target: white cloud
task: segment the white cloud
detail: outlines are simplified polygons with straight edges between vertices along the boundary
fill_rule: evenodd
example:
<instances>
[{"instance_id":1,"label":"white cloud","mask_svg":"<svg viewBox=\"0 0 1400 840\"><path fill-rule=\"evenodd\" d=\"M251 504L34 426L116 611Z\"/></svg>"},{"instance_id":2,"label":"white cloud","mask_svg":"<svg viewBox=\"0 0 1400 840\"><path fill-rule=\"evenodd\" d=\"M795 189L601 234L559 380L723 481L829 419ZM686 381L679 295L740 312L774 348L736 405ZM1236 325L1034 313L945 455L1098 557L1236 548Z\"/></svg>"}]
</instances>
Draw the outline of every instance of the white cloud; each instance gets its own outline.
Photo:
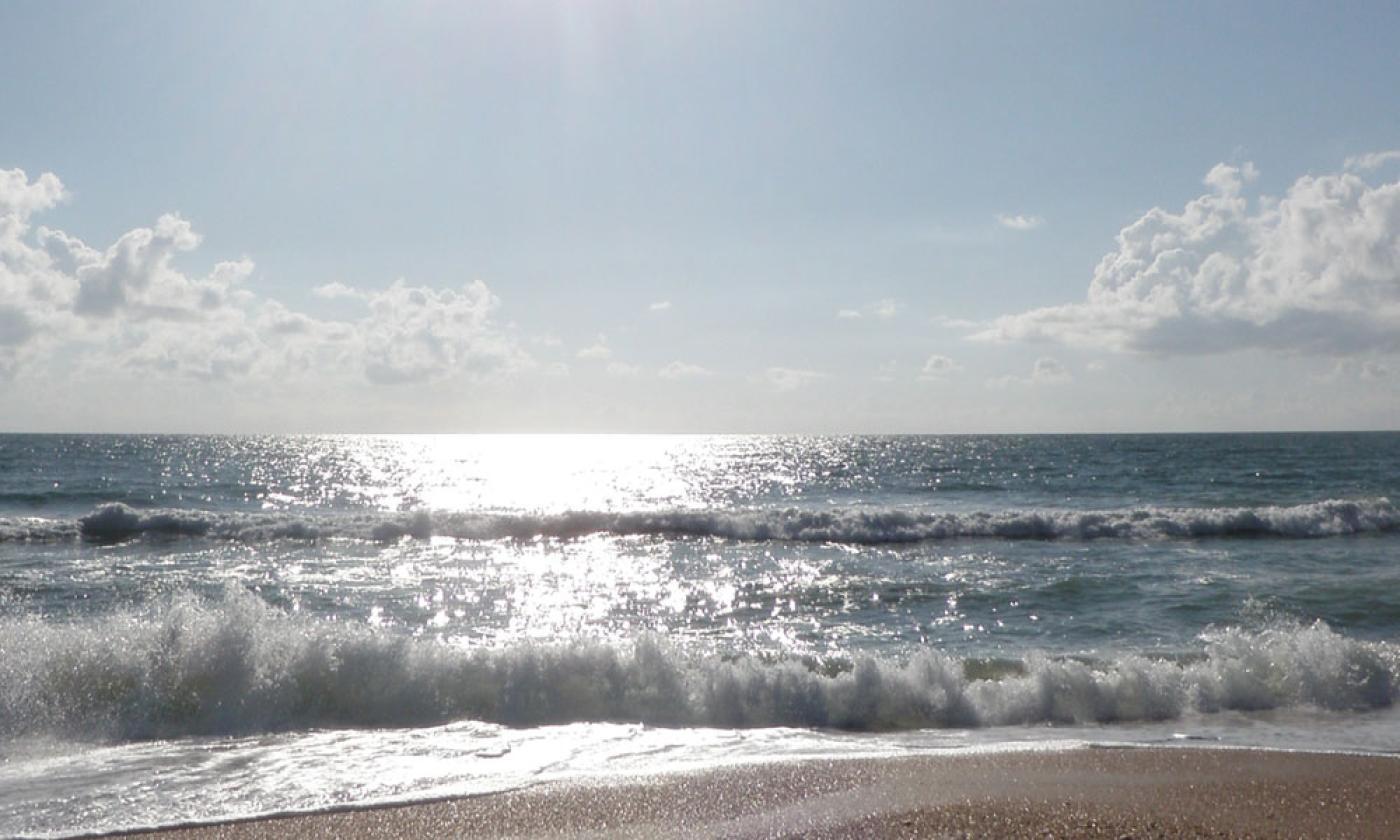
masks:
<instances>
[{"instance_id":1,"label":"white cloud","mask_svg":"<svg viewBox=\"0 0 1400 840\"><path fill-rule=\"evenodd\" d=\"M1041 216L1029 215L1018 215L998 214L996 218L998 223L1003 227L1018 231L1029 231L1040 227L1044 224L1044 220Z\"/></svg>"},{"instance_id":2,"label":"white cloud","mask_svg":"<svg viewBox=\"0 0 1400 840\"><path fill-rule=\"evenodd\" d=\"M763 378L776 390L784 392L792 391L824 378L826 374L815 371L782 367L768 367L763 374Z\"/></svg>"},{"instance_id":3,"label":"white cloud","mask_svg":"<svg viewBox=\"0 0 1400 840\"><path fill-rule=\"evenodd\" d=\"M678 379L702 377L713 375L711 371L704 367L679 361L674 361L662 367L658 372L658 376L665 379Z\"/></svg>"},{"instance_id":4,"label":"white cloud","mask_svg":"<svg viewBox=\"0 0 1400 840\"><path fill-rule=\"evenodd\" d=\"M163 215L153 228L138 228L124 234L100 257L85 247L73 249L68 256L79 263L76 274L79 286L73 309L76 314L95 317L108 317L125 308L134 317L181 317L192 307L190 298L201 298L199 306L204 306L202 291L206 284L193 284L170 265L175 253L193 250L201 240L187 221L175 215Z\"/></svg>"},{"instance_id":5,"label":"white cloud","mask_svg":"<svg viewBox=\"0 0 1400 840\"><path fill-rule=\"evenodd\" d=\"M983 329L987 327L987 323L973 320L938 315L931 318L932 323L938 326L950 329L963 330Z\"/></svg>"},{"instance_id":6,"label":"white cloud","mask_svg":"<svg viewBox=\"0 0 1400 840\"><path fill-rule=\"evenodd\" d=\"M1063 364L1056 359L1047 356L1038 358L1034 364L1031 376L1031 381L1038 384L1057 384L1072 381L1072 377Z\"/></svg>"},{"instance_id":7,"label":"white cloud","mask_svg":"<svg viewBox=\"0 0 1400 840\"><path fill-rule=\"evenodd\" d=\"M1365 172L1377 169L1391 162L1400 161L1400 150L1386 150L1388 151L1375 152L1349 157L1345 161L1345 169L1352 171Z\"/></svg>"},{"instance_id":8,"label":"white cloud","mask_svg":"<svg viewBox=\"0 0 1400 840\"><path fill-rule=\"evenodd\" d=\"M1251 202L1243 191L1258 174L1250 163L1237 167L1220 164L1204 178L1210 190L1177 213L1155 208L1118 234L1118 247L1098 263L1085 301L999 317L975 339L1047 341L1123 351L1175 354L1215 353L1253 347L1336 354L1400 349L1400 182L1372 186L1352 173L1300 177L1281 199L1264 198Z\"/></svg>"},{"instance_id":9,"label":"white cloud","mask_svg":"<svg viewBox=\"0 0 1400 840\"><path fill-rule=\"evenodd\" d=\"M606 372L611 376L629 378L639 376L642 371L641 367L637 365L616 361L612 361L606 367Z\"/></svg>"},{"instance_id":10,"label":"white cloud","mask_svg":"<svg viewBox=\"0 0 1400 840\"><path fill-rule=\"evenodd\" d=\"M499 301L480 281L453 290L409 286L401 280L382 290L357 290L336 282L314 290L318 296L362 301L368 313L357 321L321 321L241 288L256 267L249 259L220 262L205 276L188 276L173 265L174 255L195 249L201 240L189 222L176 215L162 215L153 226L131 229L104 250L91 247L70 234L42 227L30 234L29 216L53 206L66 195L60 181L50 173L30 181L22 170L0 170L0 376L54 360L56 348L65 347L75 372L109 379L125 373L215 379L351 376L386 384L461 376L473 378L530 364L512 337L491 320Z\"/></svg>"},{"instance_id":11,"label":"white cloud","mask_svg":"<svg viewBox=\"0 0 1400 840\"><path fill-rule=\"evenodd\" d=\"M654 312L660 312L670 310L672 307L672 303L668 300L650 303L648 310Z\"/></svg>"},{"instance_id":12,"label":"white cloud","mask_svg":"<svg viewBox=\"0 0 1400 840\"><path fill-rule=\"evenodd\" d=\"M343 298L364 299L364 293L337 281L312 288L312 293L316 296L327 299L338 299Z\"/></svg>"},{"instance_id":13,"label":"white cloud","mask_svg":"<svg viewBox=\"0 0 1400 840\"><path fill-rule=\"evenodd\" d=\"M955 372L962 370L962 367L949 357L937 354L929 355L923 367L919 378L926 381L940 380Z\"/></svg>"},{"instance_id":14,"label":"white cloud","mask_svg":"<svg viewBox=\"0 0 1400 840\"><path fill-rule=\"evenodd\" d=\"M31 182L22 169L0 170L0 217L13 217L23 222L34 213L50 209L66 197L67 193L61 181L52 173L44 173Z\"/></svg>"},{"instance_id":15,"label":"white cloud","mask_svg":"<svg viewBox=\"0 0 1400 840\"><path fill-rule=\"evenodd\" d=\"M600 361L609 359L612 355L612 351L605 335L599 334L594 343L577 351L576 355L578 359Z\"/></svg>"},{"instance_id":16,"label":"white cloud","mask_svg":"<svg viewBox=\"0 0 1400 840\"><path fill-rule=\"evenodd\" d=\"M368 294L369 317L356 324L356 333L364 350L364 372L371 382L382 384L423 381L461 374L474 378L526 365L528 357L494 325L490 316L500 303L481 280L473 281L457 290L407 286L401 279L385 290Z\"/></svg>"},{"instance_id":17,"label":"white cloud","mask_svg":"<svg viewBox=\"0 0 1400 840\"><path fill-rule=\"evenodd\" d=\"M1330 383L1350 381L1375 382L1388 379L1395 374L1394 360L1387 361L1375 358L1346 357L1337 359L1325 372L1309 376L1312 381Z\"/></svg>"},{"instance_id":18,"label":"white cloud","mask_svg":"<svg viewBox=\"0 0 1400 840\"><path fill-rule=\"evenodd\" d=\"M68 237L40 229L36 235L30 237L30 216L54 206L67 195L57 176L47 173L31 181L23 170L0 170L0 376L9 377L56 341L59 336L73 333L76 320L71 313L72 300L78 288L70 270L66 272L60 259L67 250ZM49 254L51 246L58 254Z\"/></svg>"},{"instance_id":19,"label":"white cloud","mask_svg":"<svg viewBox=\"0 0 1400 840\"><path fill-rule=\"evenodd\" d=\"M1020 377L1008 375L988 380L987 385L994 388L1004 388L1016 385L1025 385L1044 386L1065 384L1073 381L1073 377L1062 363L1053 357L1044 356L1036 360L1028 377Z\"/></svg>"},{"instance_id":20,"label":"white cloud","mask_svg":"<svg viewBox=\"0 0 1400 840\"><path fill-rule=\"evenodd\" d=\"M867 304L858 308L846 308L838 310L837 317L843 319L858 319L866 317L882 320L888 320L894 318L902 308L901 304L894 299L884 298Z\"/></svg>"}]
</instances>

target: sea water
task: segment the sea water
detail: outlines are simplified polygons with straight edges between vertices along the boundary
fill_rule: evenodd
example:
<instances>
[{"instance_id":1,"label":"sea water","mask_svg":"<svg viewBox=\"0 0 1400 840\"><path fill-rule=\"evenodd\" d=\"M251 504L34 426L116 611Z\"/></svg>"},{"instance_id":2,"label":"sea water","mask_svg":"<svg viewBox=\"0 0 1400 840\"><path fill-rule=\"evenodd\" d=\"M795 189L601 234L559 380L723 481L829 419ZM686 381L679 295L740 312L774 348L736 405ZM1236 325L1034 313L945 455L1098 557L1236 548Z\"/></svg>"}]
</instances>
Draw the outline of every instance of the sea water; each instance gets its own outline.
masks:
<instances>
[{"instance_id":1,"label":"sea water","mask_svg":"<svg viewBox=\"0 0 1400 840\"><path fill-rule=\"evenodd\" d=\"M844 755L889 756L936 750L1030 749L1088 743L1193 744L1387 753L1400 749L1400 508L1400 433L1263 435L843 437L731 436L0 436L0 835L54 836L517 788L543 780L647 774L733 763Z\"/></svg>"}]
</instances>

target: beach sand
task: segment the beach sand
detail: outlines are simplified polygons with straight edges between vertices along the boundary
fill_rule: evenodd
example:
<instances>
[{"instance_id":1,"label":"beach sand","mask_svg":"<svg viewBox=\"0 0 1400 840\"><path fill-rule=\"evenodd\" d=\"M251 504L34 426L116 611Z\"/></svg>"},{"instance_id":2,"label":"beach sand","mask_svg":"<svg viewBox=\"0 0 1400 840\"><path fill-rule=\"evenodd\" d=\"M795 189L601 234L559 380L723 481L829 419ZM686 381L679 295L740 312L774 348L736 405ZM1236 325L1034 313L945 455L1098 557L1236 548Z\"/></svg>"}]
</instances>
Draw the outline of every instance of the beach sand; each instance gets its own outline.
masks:
<instances>
[{"instance_id":1,"label":"beach sand","mask_svg":"<svg viewBox=\"0 0 1400 840\"><path fill-rule=\"evenodd\" d=\"M414 804L253 820L132 835L170 840L250 840L254 838L697 837L973 837L1006 838L1127 837L1400 838L1400 760L1381 757L1181 748L1097 748L1059 751L837 760L757 765L607 782L551 783L511 792Z\"/></svg>"}]
</instances>

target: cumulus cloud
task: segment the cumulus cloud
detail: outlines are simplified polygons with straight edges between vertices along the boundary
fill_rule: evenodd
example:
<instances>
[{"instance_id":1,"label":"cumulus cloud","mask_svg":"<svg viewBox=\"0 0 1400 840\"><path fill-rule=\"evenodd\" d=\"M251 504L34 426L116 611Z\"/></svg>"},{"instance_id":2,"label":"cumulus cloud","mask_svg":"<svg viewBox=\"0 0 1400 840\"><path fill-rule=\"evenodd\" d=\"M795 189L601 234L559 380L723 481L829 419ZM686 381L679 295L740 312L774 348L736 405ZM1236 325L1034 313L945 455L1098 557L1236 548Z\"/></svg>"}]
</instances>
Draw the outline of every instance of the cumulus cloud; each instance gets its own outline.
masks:
<instances>
[{"instance_id":1,"label":"cumulus cloud","mask_svg":"<svg viewBox=\"0 0 1400 840\"><path fill-rule=\"evenodd\" d=\"M524 360L521 351L493 325L490 317L500 302L480 280L473 281L456 290L409 286L400 279L386 290L370 293L367 299L370 315L356 325L366 354L365 373L372 383L389 384L437 379L457 372L477 377L520 365Z\"/></svg>"},{"instance_id":2,"label":"cumulus cloud","mask_svg":"<svg viewBox=\"0 0 1400 840\"><path fill-rule=\"evenodd\" d=\"M56 176L47 173L31 181L23 170L0 170L0 376L9 376L52 341L57 334L70 331L72 301L78 285L72 275L47 248L64 251L67 237L42 230L31 236L31 216L54 206L66 197L65 188Z\"/></svg>"},{"instance_id":3,"label":"cumulus cloud","mask_svg":"<svg viewBox=\"0 0 1400 840\"><path fill-rule=\"evenodd\" d=\"M1400 182L1373 186L1352 172L1299 177L1281 198L1248 198L1247 187L1258 176L1254 167L1219 164L1203 180L1209 190L1177 212L1154 208L1118 234L1117 248L1102 259L1095 271L1085 301L1000 317L974 337L989 340L1045 341L1124 351L1165 354L1217 353L1254 347L1305 353L1347 354L1400 349Z\"/></svg>"},{"instance_id":4,"label":"cumulus cloud","mask_svg":"<svg viewBox=\"0 0 1400 840\"><path fill-rule=\"evenodd\" d=\"M176 215L163 215L152 228L137 228L123 235L100 256L75 240L65 237L65 244L74 249L66 256L77 265L78 292L73 308L77 314L96 317L107 317L127 307L138 317L178 317L189 309L190 297L202 297L192 282L170 266L175 253L193 250L201 241L188 222Z\"/></svg>"},{"instance_id":5,"label":"cumulus cloud","mask_svg":"<svg viewBox=\"0 0 1400 840\"><path fill-rule=\"evenodd\" d=\"M1005 228L1018 231L1029 231L1040 227L1044 224L1044 220L1041 216L1029 215L1018 215L998 214L996 218L998 223Z\"/></svg>"},{"instance_id":6,"label":"cumulus cloud","mask_svg":"<svg viewBox=\"0 0 1400 840\"><path fill-rule=\"evenodd\" d=\"M52 173L44 173L31 182L24 170L18 169L5 170L0 168L0 217L11 217L23 221L34 213L50 209L66 197L67 193L61 181Z\"/></svg>"},{"instance_id":7,"label":"cumulus cloud","mask_svg":"<svg viewBox=\"0 0 1400 840\"><path fill-rule=\"evenodd\" d=\"M659 377L666 379L680 379L710 376L712 372L704 367L679 361L674 361L662 367L658 372Z\"/></svg>"},{"instance_id":8,"label":"cumulus cloud","mask_svg":"<svg viewBox=\"0 0 1400 840\"><path fill-rule=\"evenodd\" d=\"M669 300L665 300L651 303L648 308L651 312L660 312L669 310L672 308L672 304Z\"/></svg>"},{"instance_id":9,"label":"cumulus cloud","mask_svg":"<svg viewBox=\"0 0 1400 840\"><path fill-rule=\"evenodd\" d=\"M928 381L940 380L955 372L959 371L963 368L948 356L933 354L928 357L920 373L920 379Z\"/></svg>"},{"instance_id":10,"label":"cumulus cloud","mask_svg":"<svg viewBox=\"0 0 1400 840\"><path fill-rule=\"evenodd\" d=\"M1345 160L1345 168L1353 171L1366 172L1375 170L1391 162L1400 161L1400 150L1386 150L1388 151L1375 152L1349 157Z\"/></svg>"},{"instance_id":11,"label":"cumulus cloud","mask_svg":"<svg viewBox=\"0 0 1400 840\"><path fill-rule=\"evenodd\" d=\"M162 215L153 225L128 231L107 248L94 248L66 232L41 227L31 233L30 216L53 206L67 195L58 177L46 173L31 181L22 170L0 170L0 375L12 375L61 345L71 348L77 371L109 377L125 371L218 380L251 377L351 375L382 384L425 381L455 376L476 377L529 364L529 358L492 318L499 300L478 280L453 290L411 286L401 280L384 289L361 290L335 283L315 289L317 296L358 300L367 311L361 319L324 322L242 288L256 268L248 259L218 262L208 274L191 276L174 267L174 256L197 248L201 238L188 221L175 214Z\"/></svg>"},{"instance_id":12,"label":"cumulus cloud","mask_svg":"<svg viewBox=\"0 0 1400 840\"><path fill-rule=\"evenodd\" d=\"M768 367L763 374L763 378L775 389L782 392L793 391L824 378L826 374L815 371L782 367Z\"/></svg>"}]
</instances>

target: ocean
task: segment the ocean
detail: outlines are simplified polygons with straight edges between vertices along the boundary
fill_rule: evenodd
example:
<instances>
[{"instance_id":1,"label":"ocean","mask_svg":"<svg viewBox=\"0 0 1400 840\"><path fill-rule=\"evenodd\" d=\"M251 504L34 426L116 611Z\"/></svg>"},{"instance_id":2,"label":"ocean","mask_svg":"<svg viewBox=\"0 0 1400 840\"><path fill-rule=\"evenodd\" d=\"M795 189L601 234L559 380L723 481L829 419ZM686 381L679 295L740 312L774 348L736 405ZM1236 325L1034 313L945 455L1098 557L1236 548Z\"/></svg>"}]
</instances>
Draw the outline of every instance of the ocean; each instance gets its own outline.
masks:
<instances>
[{"instance_id":1,"label":"ocean","mask_svg":"<svg viewBox=\"0 0 1400 840\"><path fill-rule=\"evenodd\" d=\"M1400 484L1400 433L1080 436L138 436L0 435L0 835L50 837L505 790L550 780L621 777L796 758L1153 744L1385 753L1400 751Z\"/></svg>"}]
</instances>

